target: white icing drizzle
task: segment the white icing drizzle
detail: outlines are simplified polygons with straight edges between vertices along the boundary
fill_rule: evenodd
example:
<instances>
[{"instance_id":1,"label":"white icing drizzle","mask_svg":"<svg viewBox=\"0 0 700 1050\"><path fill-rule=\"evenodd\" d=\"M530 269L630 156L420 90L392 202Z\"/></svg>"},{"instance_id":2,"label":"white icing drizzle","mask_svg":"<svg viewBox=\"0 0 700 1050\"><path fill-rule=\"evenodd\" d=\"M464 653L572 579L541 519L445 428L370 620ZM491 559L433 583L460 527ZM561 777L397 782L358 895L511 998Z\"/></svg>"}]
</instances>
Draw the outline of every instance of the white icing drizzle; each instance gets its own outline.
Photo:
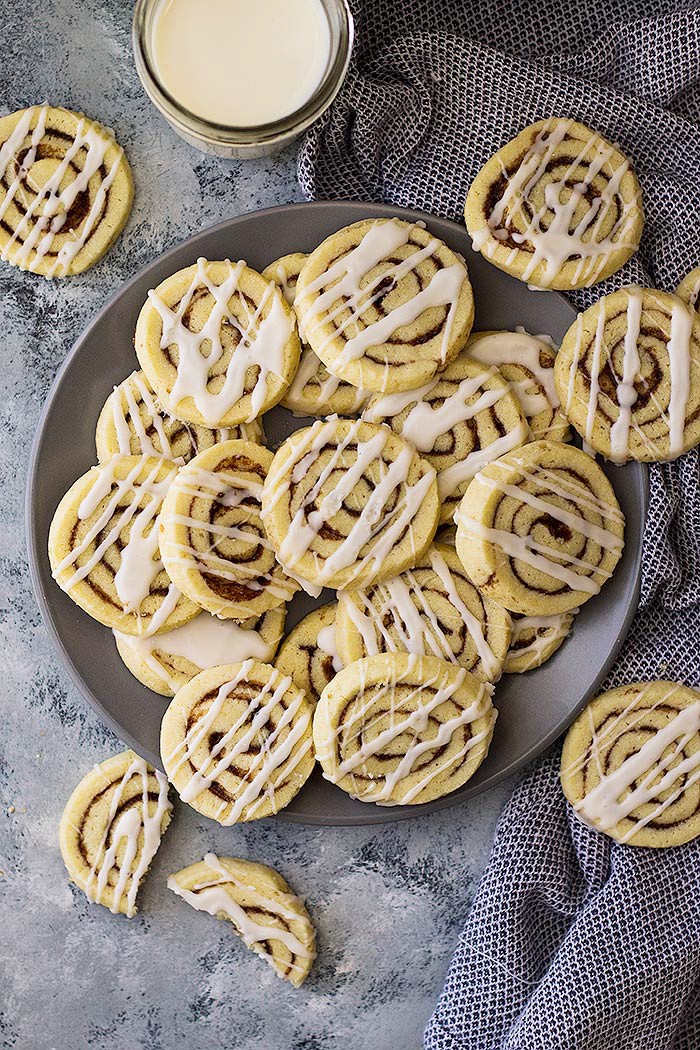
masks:
<instances>
[{"instance_id":1,"label":"white icing drizzle","mask_svg":"<svg viewBox=\"0 0 700 1050\"><path fill-rule=\"evenodd\" d=\"M679 300L673 303L669 338L667 344L667 351L669 356L671 392L669 403L669 454L672 458L680 455L683 451L686 409L690 392L690 345L693 321L691 309Z\"/></svg>"},{"instance_id":2,"label":"white icing drizzle","mask_svg":"<svg viewBox=\"0 0 700 1050\"><path fill-rule=\"evenodd\" d=\"M336 637L336 631L335 622L320 629L317 636L317 646L320 651L332 658L333 670L337 673L341 670L343 665L338 652Z\"/></svg>"},{"instance_id":3,"label":"white icing drizzle","mask_svg":"<svg viewBox=\"0 0 700 1050\"><path fill-rule=\"evenodd\" d=\"M246 775L241 779L240 792L235 801L222 803L220 815L228 808L228 815L219 822L228 827L239 821L246 809L249 817L253 816L267 798L274 804L274 789L286 779L312 746L310 738L293 753L296 746L307 733L311 721L303 693L299 692L284 709L274 729L266 736L264 748L252 755ZM278 706L293 681L274 670L269 679L252 697L243 712L214 746L202 767L194 772L180 793L182 801L192 802L229 768L236 758L248 754L250 746L269 725L272 711ZM165 760L174 764L169 771L171 780L178 769L188 762L207 738L227 698L239 683L246 681L253 665L252 659L242 663L234 678L222 685L204 715L194 723L184 738ZM286 727L290 730L284 739L278 740Z\"/></svg>"},{"instance_id":4,"label":"white icing drizzle","mask_svg":"<svg viewBox=\"0 0 700 1050\"><path fill-rule=\"evenodd\" d=\"M619 249L636 247L636 242L626 240L633 230L637 212L637 200L623 202L620 193L623 179L630 166L625 158L605 179L604 189L587 203L587 209L571 233L570 227L578 206L584 204L597 176L614 157L616 150L594 133L588 138L562 177L545 185L543 204L533 212L522 234L511 226L518 213L527 219L525 205L532 191L543 178L559 144L564 140L574 121L553 119L546 123L525 153L516 170L510 176L502 164L502 172L507 180L506 188L487 219L487 225L471 234L474 248L492 259L501 242L508 237L518 245L529 245L533 250L521 278L527 282L540 265L545 264L541 284L549 287L569 259L579 258L571 284L595 283L604 268L608 254ZM620 213L607 235L599 239L598 234L616 197L621 205ZM586 163L586 177L570 186L568 181L580 165ZM548 215L552 216L546 227L542 220ZM585 159L593 151L593 157Z\"/></svg>"},{"instance_id":5,"label":"white icing drizzle","mask_svg":"<svg viewBox=\"0 0 700 1050\"><path fill-rule=\"evenodd\" d=\"M184 658L201 670L229 663L238 663L250 658L269 663L274 654L274 646L265 642L259 632L245 627L233 620L221 620L207 612L203 612L182 626L155 636L139 637L113 632L116 638L133 652L166 686L176 692L181 683L171 676L157 655Z\"/></svg>"},{"instance_id":6,"label":"white icing drizzle","mask_svg":"<svg viewBox=\"0 0 700 1050\"><path fill-rule=\"evenodd\" d=\"M467 347L468 355L483 364L498 367L505 364L515 364L530 373L532 377L508 383L518 398L526 416L531 417L550 408L554 410L559 409L559 401L554 383L554 366L543 366L540 362L540 355L544 338L533 336L521 329L514 332L502 331L477 335Z\"/></svg>"},{"instance_id":7,"label":"white icing drizzle","mask_svg":"<svg viewBox=\"0 0 700 1050\"><path fill-rule=\"evenodd\" d=\"M526 657L528 667L537 667L542 663L546 652L553 644L567 637L571 630L572 618L579 610L577 608L565 613L550 615L513 617L511 642L509 656L519 660ZM534 636L527 646L517 646L517 642L530 633Z\"/></svg>"},{"instance_id":8,"label":"white icing drizzle","mask_svg":"<svg viewBox=\"0 0 700 1050\"><path fill-rule=\"evenodd\" d=\"M74 139L65 154L25 211L0 255L3 260L10 259L21 267L30 269L52 251L55 237L61 234L68 214L79 195L87 190L92 179L98 172L110 147L117 149L117 155L106 176L101 181L90 209L80 231L68 230L69 237L60 248L49 270L49 276L65 275L74 259L90 237L122 159L123 152L112 139L81 117L78 122ZM10 165L15 159L38 111L37 121L31 136L30 148L0 204L0 220L4 217L36 159L38 147L45 134L48 106L29 108L0 150L0 179L4 178ZM84 167L62 190L61 185L73 161L81 150L85 151Z\"/></svg>"},{"instance_id":9,"label":"white icing drizzle","mask_svg":"<svg viewBox=\"0 0 700 1050\"><path fill-rule=\"evenodd\" d=\"M618 382L616 397L619 408L618 417L610 429L611 460L618 462L623 462L629 452L629 433L632 416L632 409L638 395L633 384L641 366L638 348L638 340L640 332L642 305L641 291L636 290L628 292L627 320L624 340L623 363L622 379Z\"/></svg>"},{"instance_id":10,"label":"white icing drizzle","mask_svg":"<svg viewBox=\"0 0 700 1050\"><path fill-rule=\"evenodd\" d=\"M140 884L160 844L162 819L172 808L168 795L168 781L161 772L154 769L150 772L157 780L159 791L155 812L150 813L149 789L149 769L144 760L136 755L112 795L107 823L85 884L85 894L91 902L101 902L110 874L117 864L117 857L121 844L125 843L124 855L119 866L119 875L113 890L111 913L118 914L120 902L126 890L127 916L132 917L136 911L136 899ZM113 820L121 803L126 785L133 776L140 776L142 785L142 797L140 805L129 806L113 826ZM142 832L143 844L138 864L133 868ZM105 776L99 764L94 770ZM107 783L113 783L105 777Z\"/></svg>"},{"instance_id":11,"label":"white icing drizzle","mask_svg":"<svg viewBox=\"0 0 700 1050\"><path fill-rule=\"evenodd\" d=\"M174 310L168 306L154 289L149 292L149 300L162 319L161 350L174 345L178 350L177 376L169 397L169 410L176 414L179 403L190 397L207 425L215 428L219 422L246 393L247 371L252 368L257 369L257 379L250 393L251 408L247 421L251 422L263 411L268 389L268 376L282 381L284 377L284 352L293 330L293 319L284 307L281 292L271 281L252 315L238 285L245 263L240 261L234 265L227 259L228 276L220 286L209 277L209 263L203 258L199 258L189 287ZM214 394L208 388L210 372L223 356L222 329L225 324L234 328L241 337L230 358L221 388ZM204 326L197 332L191 331L183 321L195 294L205 288L214 301ZM242 324L229 305L234 296L247 322ZM207 353L204 347L205 341L211 344ZM269 305L267 317L262 315Z\"/></svg>"}]
</instances>

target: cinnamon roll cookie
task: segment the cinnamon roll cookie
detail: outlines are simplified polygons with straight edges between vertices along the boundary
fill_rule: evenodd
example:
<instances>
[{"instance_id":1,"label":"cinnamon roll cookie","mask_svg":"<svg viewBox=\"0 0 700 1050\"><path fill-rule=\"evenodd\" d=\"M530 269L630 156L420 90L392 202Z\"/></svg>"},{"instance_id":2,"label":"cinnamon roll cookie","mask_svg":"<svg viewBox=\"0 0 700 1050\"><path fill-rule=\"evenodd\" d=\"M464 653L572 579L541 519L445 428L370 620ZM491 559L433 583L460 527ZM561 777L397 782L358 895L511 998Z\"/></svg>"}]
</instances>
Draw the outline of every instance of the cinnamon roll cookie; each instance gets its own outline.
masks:
<instances>
[{"instance_id":1,"label":"cinnamon roll cookie","mask_svg":"<svg viewBox=\"0 0 700 1050\"><path fill-rule=\"evenodd\" d=\"M230 619L220 619L204 611L181 627L150 637L137 637L114 632L118 652L126 666L141 683L160 695L172 696L202 670L224 664L252 659L271 663L283 632L286 612L284 605L240 623Z\"/></svg>"},{"instance_id":2,"label":"cinnamon roll cookie","mask_svg":"<svg viewBox=\"0 0 700 1050\"><path fill-rule=\"evenodd\" d=\"M115 456L108 463L96 466L76 481L60 502L51 523L48 548L53 577L74 602L96 620L125 634L149 635L175 628L192 619L200 611L196 605L181 594L164 569L159 548L159 525L163 502L177 472L176 465L166 460L143 456Z\"/></svg>"},{"instance_id":3,"label":"cinnamon roll cookie","mask_svg":"<svg viewBox=\"0 0 700 1050\"><path fill-rule=\"evenodd\" d=\"M290 679L268 664L249 660L203 671L177 692L165 713L161 727L161 753L166 773L182 799L202 814L226 826L275 814L290 802L311 774L314 764L311 727L312 705Z\"/></svg>"},{"instance_id":4,"label":"cinnamon roll cookie","mask_svg":"<svg viewBox=\"0 0 700 1050\"><path fill-rule=\"evenodd\" d=\"M434 379L418 389L372 398L362 414L364 420L389 425L394 431L412 443L420 454L435 468L441 505L440 521L444 523L451 519L473 476L487 463L529 440L530 432L518 400L495 366L484 366L461 353Z\"/></svg>"},{"instance_id":5,"label":"cinnamon roll cookie","mask_svg":"<svg viewBox=\"0 0 700 1050\"><path fill-rule=\"evenodd\" d=\"M578 317L565 336L555 364L555 384L566 416L591 448L615 462L672 460L700 442L700 317L674 294L631 286L605 296Z\"/></svg>"},{"instance_id":6,"label":"cinnamon roll cookie","mask_svg":"<svg viewBox=\"0 0 700 1050\"><path fill-rule=\"evenodd\" d=\"M523 673L540 667L559 649L570 633L577 609L573 609L570 613L536 616L512 616L512 633L510 645L503 669L505 673Z\"/></svg>"},{"instance_id":7,"label":"cinnamon roll cookie","mask_svg":"<svg viewBox=\"0 0 700 1050\"><path fill-rule=\"evenodd\" d=\"M283 675L287 675L315 706L323 690L343 666L338 651L336 636L336 622L338 614L338 604L333 602L314 610L302 619L284 640L274 664Z\"/></svg>"},{"instance_id":8,"label":"cinnamon roll cookie","mask_svg":"<svg viewBox=\"0 0 700 1050\"><path fill-rule=\"evenodd\" d=\"M565 290L592 286L621 268L639 246L643 224L640 186L629 162L619 149L585 126L570 119L552 117L529 126L499 150L478 173L468 193L465 208L466 225L475 249L500 269L535 286Z\"/></svg>"},{"instance_id":9,"label":"cinnamon roll cookie","mask_svg":"<svg viewBox=\"0 0 700 1050\"><path fill-rule=\"evenodd\" d=\"M686 274L688 275L681 281L676 290L676 295L680 297L692 309L697 310L700 303L700 266Z\"/></svg>"},{"instance_id":10,"label":"cinnamon roll cookie","mask_svg":"<svg viewBox=\"0 0 700 1050\"><path fill-rule=\"evenodd\" d=\"M493 735L496 712L491 703L491 686L476 679L465 670L434 657L402 653L386 653L359 661L342 670L324 691L315 712L313 730L316 753L326 778L355 798L384 805L419 804L442 797L467 782L485 758Z\"/></svg>"},{"instance_id":11,"label":"cinnamon roll cookie","mask_svg":"<svg viewBox=\"0 0 700 1050\"><path fill-rule=\"evenodd\" d=\"M421 557L434 535L439 515L439 501L434 469L417 455L413 447L385 426L333 417L293 433L278 449L263 485L262 505L265 528L283 568L315 593L324 586L338 588L363 586L396 574Z\"/></svg>"},{"instance_id":12,"label":"cinnamon roll cookie","mask_svg":"<svg viewBox=\"0 0 700 1050\"><path fill-rule=\"evenodd\" d=\"M298 277L295 307L304 339L333 374L359 388L381 393L412 389L427 382L462 350L473 323L474 301L464 261L421 226L396 219L366 219L345 228L327 238L309 256Z\"/></svg>"},{"instance_id":13,"label":"cinnamon roll cookie","mask_svg":"<svg viewBox=\"0 0 700 1050\"><path fill-rule=\"evenodd\" d=\"M554 364L557 351L542 338L531 335L523 330L515 331L489 331L476 333L471 336L466 349L467 354L484 365L498 368L500 374L507 381L518 400L529 425L532 440L547 438L551 440L566 441L570 438L569 425L560 408L560 403L554 381Z\"/></svg>"},{"instance_id":14,"label":"cinnamon roll cookie","mask_svg":"<svg viewBox=\"0 0 700 1050\"><path fill-rule=\"evenodd\" d=\"M488 465L475 477L457 513L457 553L470 578L480 592L515 613L534 617L572 611L599 591L618 563L623 548L624 518L608 479L596 462L579 448L557 442L535 441Z\"/></svg>"},{"instance_id":15,"label":"cinnamon roll cookie","mask_svg":"<svg viewBox=\"0 0 700 1050\"><path fill-rule=\"evenodd\" d=\"M161 550L166 569L176 585L198 605L218 617L244 620L278 606L288 600L298 588L276 561L274 551L265 534L261 518L261 500L264 480L274 457L268 449L250 442L234 440L220 443L199 454L180 470L168 493L161 517Z\"/></svg>"},{"instance_id":16,"label":"cinnamon roll cookie","mask_svg":"<svg viewBox=\"0 0 700 1050\"><path fill-rule=\"evenodd\" d=\"M195 265L177 272L152 290L139 315L134 343L142 370L168 412L183 420L215 429L253 420L282 399L299 363L300 345L291 310L277 286L243 263L199 259Z\"/></svg>"},{"instance_id":17,"label":"cinnamon roll cookie","mask_svg":"<svg viewBox=\"0 0 700 1050\"><path fill-rule=\"evenodd\" d=\"M99 260L112 244L126 223L133 199L133 181L126 157L109 130L80 114L66 109L45 105L31 107L0 118L0 257L22 269L49 277L79 274Z\"/></svg>"},{"instance_id":18,"label":"cinnamon roll cookie","mask_svg":"<svg viewBox=\"0 0 700 1050\"><path fill-rule=\"evenodd\" d=\"M82 890L90 901L108 907L110 911L132 917L137 911L136 896L170 821L172 806L168 798L168 784L164 775L150 766L132 751L128 750L93 767L74 790L63 813L59 828L60 849L71 880Z\"/></svg>"},{"instance_id":19,"label":"cinnamon roll cookie","mask_svg":"<svg viewBox=\"0 0 700 1050\"><path fill-rule=\"evenodd\" d=\"M435 656L448 662L460 664L481 680L494 681L500 677L510 642L511 626L509 613L495 603L481 596L468 578L454 549L435 543L414 567L387 581L362 590L342 592L339 597L337 633L339 649L343 665L380 653L396 651Z\"/></svg>"},{"instance_id":20,"label":"cinnamon roll cookie","mask_svg":"<svg viewBox=\"0 0 700 1050\"><path fill-rule=\"evenodd\" d=\"M359 412L368 399L368 393L332 375L311 348L304 343L301 331L302 351L298 369L281 403L295 414L303 416L353 415ZM271 264L262 272L265 278L276 282L280 287L288 303L293 306L299 274L308 256L300 252L284 256Z\"/></svg>"},{"instance_id":21,"label":"cinnamon roll cookie","mask_svg":"<svg viewBox=\"0 0 700 1050\"><path fill-rule=\"evenodd\" d=\"M264 865L237 858L219 857L209 852L201 861L171 875L167 881L168 888L195 909L230 922L234 931L252 951L263 958L274 970L277 975L287 980L295 987L299 987L309 973L315 956L315 930L303 902L291 890L284 878L275 870Z\"/></svg>"},{"instance_id":22,"label":"cinnamon roll cookie","mask_svg":"<svg viewBox=\"0 0 700 1050\"><path fill-rule=\"evenodd\" d=\"M107 462L114 454L159 456L179 462L187 462L194 456L219 441L239 439L262 443L264 435L261 422L241 423L230 428L215 430L179 420L165 411L157 396L151 389L143 372L135 371L114 389L108 398L99 416L96 433L96 448L99 462Z\"/></svg>"},{"instance_id":23,"label":"cinnamon roll cookie","mask_svg":"<svg viewBox=\"0 0 700 1050\"><path fill-rule=\"evenodd\" d=\"M604 693L591 702L569 729L562 752L561 779L565 795L583 822L621 842L634 846L667 847L680 845L700 835L700 692L669 680L633 683Z\"/></svg>"}]
</instances>

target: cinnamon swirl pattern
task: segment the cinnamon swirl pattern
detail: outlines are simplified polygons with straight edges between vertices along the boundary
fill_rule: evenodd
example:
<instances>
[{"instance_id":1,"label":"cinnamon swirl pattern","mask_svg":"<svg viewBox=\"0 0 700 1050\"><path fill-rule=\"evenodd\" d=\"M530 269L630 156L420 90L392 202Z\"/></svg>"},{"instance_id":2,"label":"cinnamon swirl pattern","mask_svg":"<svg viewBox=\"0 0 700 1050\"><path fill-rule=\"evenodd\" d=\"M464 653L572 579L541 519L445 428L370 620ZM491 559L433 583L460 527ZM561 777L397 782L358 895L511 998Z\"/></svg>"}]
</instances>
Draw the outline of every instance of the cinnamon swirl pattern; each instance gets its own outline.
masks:
<instances>
[{"instance_id":1,"label":"cinnamon swirl pattern","mask_svg":"<svg viewBox=\"0 0 700 1050\"><path fill-rule=\"evenodd\" d=\"M362 220L330 236L309 256L298 277L295 306L303 337L332 374L361 389L377 392L394 392L422 386L455 357L466 341L473 323L474 303L465 263L442 242L420 226L396 219Z\"/></svg>"},{"instance_id":2,"label":"cinnamon swirl pattern","mask_svg":"<svg viewBox=\"0 0 700 1050\"><path fill-rule=\"evenodd\" d=\"M324 688L342 668L343 664L339 656L336 635L337 603L333 602L312 611L297 624L286 638L279 651L275 664L280 673L288 676L313 704L317 703Z\"/></svg>"},{"instance_id":3,"label":"cinnamon swirl pattern","mask_svg":"<svg viewBox=\"0 0 700 1050\"><path fill-rule=\"evenodd\" d=\"M580 449L557 442L537 441L523 447L488 465L475 477L457 513L457 553L472 582L484 594L511 611L528 617L570 612L595 595L611 575L622 553L625 520L609 481L595 461Z\"/></svg>"},{"instance_id":4,"label":"cinnamon swirl pattern","mask_svg":"<svg viewBox=\"0 0 700 1050\"><path fill-rule=\"evenodd\" d=\"M150 635L175 628L192 619L199 611L197 606L181 594L164 569L160 554L159 527L163 502L178 470L174 464L154 457L116 456L107 463L94 467L74 483L57 508L49 531L49 556L54 579L73 601L96 620L125 634Z\"/></svg>"},{"instance_id":5,"label":"cinnamon swirl pattern","mask_svg":"<svg viewBox=\"0 0 700 1050\"><path fill-rule=\"evenodd\" d=\"M268 664L250 660L203 671L177 692L165 713L161 727L161 753L166 773L182 799L202 814L226 826L272 815L287 805L303 786L314 766L311 727L312 706L293 682Z\"/></svg>"},{"instance_id":6,"label":"cinnamon swirl pattern","mask_svg":"<svg viewBox=\"0 0 700 1050\"><path fill-rule=\"evenodd\" d=\"M434 469L417 455L412 446L383 426L331 417L292 434L277 451L263 486L262 506L265 528L283 568L313 594L324 586L338 588L365 586L398 573L421 557L434 535L439 515L439 501Z\"/></svg>"},{"instance_id":7,"label":"cinnamon swirl pattern","mask_svg":"<svg viewBox=\"0 0 700 1050\"><path fill-rule=\"evenodd\" d=\"M568 419L591 448L615 462L672 460L700 442L700 318L678 297L665 292L631 286L605 296L579 316L565 336L555 364L555 385Z\"/></svg>"},{"instance_id":8,"label":"cinnamon swirl pattern","mask_svg":"<svg viewBox=\"0 0 700 1050\"><path fill-rule=\"evenodd\" d=\"M692 309L697 310L700 302L700 266L689 272L681 282L676 290L676 294Z\"/></svg>"},{"instance_id":9,"label":"cinnamon swirl pattern","mask_svg":"<svg viewBox=\"0 0 700 1050\"><path fill-rule=\"evenodd\" d=\"M565 794L581 821L623 843L647 847L667 847L680 845L700 835L700 693L673 681L635 682L602 694L589 704L569 730L562 753L561 781Z\"/></svg>"},{"instance_id":10,"label":"cinnamon swirl pattern","mask_svg":"<svg viewBox=\"0 0 700 1050\"><path fill-rule=\"evenodd\" d=\"M481 680L494 681L500 677L510 642L511 626L509 613L495 603L481 596L468 578L454 550L450 547L434 544L416 566L385 582L363 590L342 592L339 599L337 634L342 662L347 665L361 658L387 652L406 652L437 657L448 662L460 664Z\"/></svg>"},{"instance_id":11,"label":"cinnamon swirl pattern","mask_svg":"<svg viewBox=\"0 0 700 1050\"><path fill-rule=\"evenodd\" d=\"M556 350L541 338L519 329L515 331L493 331L476 333L471 336L466 349L467 354L484 365L498 368L500 374L507 381L518 400L529 425L532 440L545 439L567 441L570 436L568 423L562 412L554 381L554 364L556 357Z\"/></svg>"},{"instance_id":12,"label":"cinnamon swirl pattern","mask_svg":"<svg viewBox=\"0 0 700 1050\"><path fill-rule=\"evenodd\" d=\"M291 310L277 286L241 262L210 261L200 258L195 265L177 272L151 291L137 321L135 347L142 369L166 410L180 419L215 429L252 421L282 399L299 363L300 346Z\"/></svg>"},{"instance_id":13,"label":"cinnamon swirl pattern","mask_svg":"<svg viewBox=\"0 0 700 1050\"><path fill-rule=\"evenodd\" d=\"M98 462L106 462L115 454L160 456L178 462L187 462L194 456L220 441L239 439L262 443L264 436L261 422L242 423L230 428L214 430L179 420L167 413L150 387L143 372L135 371L114 389L106 401L98 420L96 436Z\"/></svg>"},{"instance_id":14,"label":"cinnamon swirl pattern","mask_svg":"<svg viewBox=\"0 0 700 1050\"><path fill-rule=\"evenodd\" d=\"M315 931L304 904L278 872L264 865L237 858L226 857L220 858L210 853L201 861L171 875L167 881L167 887L196 909L230 922L234 931L252 951L263 958L281 978L288 980L295 987L300 987L310 970L315 956Z\"/></svg>"},{"instance_id":15,"label":"cinnamon swirl pattern","mask_svg":"<svg viewBox=\"0 0 700 1050\"><path fill-rule=\"evenodd\" d=\"M264 480L274 457L269 450L250 442L233 440L220 443L198 455L180 470L169 491L163 507L161 549L167 571L178 587L202 608L219 617L243 620L256 616L287 601L298 588L277 563L274 551L265 534L261 518L261 500Z\"/></svg>"},{"instance_id":16,"label":"cinnamon swirl pattern","mask_svg":"<svg viewBox=\"0 0 700 1050\"><path fill-rule=\"evenodd\" d=\"M126 666L141 683L160 695L172 696L202 670L228 663L254 659L264 662L272 662L283 632L286 613L286 607L282 606L240 623L230 619L223 620L203 612L181 627L150 637L137 637L114 632L118 652Z\"/></svg>"},{"instance_id":17,"label":"cinnamon swirl pattern","mask_svg":"<svg viewBox=\"0 0 700 1050\"><path fill-rule=\"evenodd\" d=\"M471 359L467 354L461 354L435 378L418 389L372 398L362 414L364 420L389 425L395 432L410 441L421 455L435 468L441 505L440 521L444 523L451 519L472 478L485 464L530 440L530 431L518 400L495 366L485 367Z\"/></svg>"},{"instance_id":18,"label":"cinnamon swirl pattern","mask_svg":"<svg viewBox=\"0 0 700 1050\"><path fill-rule=\"evenodd\" d=\"M97 262L112 244L126 223L133 198L133 184L129 165L123 152L107 129L80 114L61 108L46 105L31 107L0 118L0 258L22 269L49 277L78 274Z\"/></svg>"},{"instance_id":19,"label":"cinnamon swirl pattern","mask_svg":"<svg viewBox=\"0 0 700 1050\"><path fill-rule=\"evenodd\" d=\"M613 145L583 125L572 120L553 117L528 126L491 158L477 175L469 191L465 207L466 225L475 249L500 269L538 287L565 289L588 287L616 272L638 248L643 224L640 186L627 158Z\"/></svg>"},{"instance_id":20,"label":"cinnamon swirl pattern","mask_svg":"<svg viewBox=\"0 0 700 1050\"><path fill-rule=\"evenodd\" d=\"M168 798L167 779L132 751L128 750L94 766L75 789L66 806L59 826L59 840L62 855L71 880L82 890L90 901L108 907L110 911L131 917L137 913L136 899L140 886L170 821L172 806Z\"/></svg>"},{"instance_id":21,"label":"cinnamon swirl pattern","mask_svg":"<svg viewBox=\"0 0 700 1050\"><path fill-rule=\"evenodd\" d=\"M504 673L523 673L540 667L559 649L570 633L577 609L573 609L570 613L564 613L547 616L512 616L512 636L504 667Z\"/></svg>"},{"instance_id":22,"label":"cinnamon swirl pattern","mask_svg":"<svg viewBox=\"0 0 700 1050\"><path fill-rule=\"evenodd\" d=\"M438 658L402 653L387 653L356 662L340 672L323 693L314 716L313 731L317 757L327 778L358 800L386 805L415 805L439 798L467 782L487 755L497 714L491 703L491 685L479 681L463 668L448 664Z\"/></svg>"}]
</instances>

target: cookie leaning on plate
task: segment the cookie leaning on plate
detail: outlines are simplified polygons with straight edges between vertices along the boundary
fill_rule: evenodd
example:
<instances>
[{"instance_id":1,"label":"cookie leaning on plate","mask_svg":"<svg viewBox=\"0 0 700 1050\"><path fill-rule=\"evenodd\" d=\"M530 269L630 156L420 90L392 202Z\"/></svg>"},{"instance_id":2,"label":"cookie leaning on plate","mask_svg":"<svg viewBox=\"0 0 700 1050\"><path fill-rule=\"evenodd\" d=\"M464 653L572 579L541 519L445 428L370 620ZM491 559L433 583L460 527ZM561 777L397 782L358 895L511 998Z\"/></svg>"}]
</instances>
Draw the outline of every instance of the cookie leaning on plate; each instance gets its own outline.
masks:
<instances>
[{"instance_id":1,"label":"cookie leaning on plate","mask_svg":"<svg viewBox=\"0 0 700 1050\"><path fill-rule=\"evenodd\" d=\"M568 613L562 613L549 616L512 616L512 635L503 670L505 674L522 673L541 667L559 649L570 633L577 608Z\"/></svg>"}]
</instances>

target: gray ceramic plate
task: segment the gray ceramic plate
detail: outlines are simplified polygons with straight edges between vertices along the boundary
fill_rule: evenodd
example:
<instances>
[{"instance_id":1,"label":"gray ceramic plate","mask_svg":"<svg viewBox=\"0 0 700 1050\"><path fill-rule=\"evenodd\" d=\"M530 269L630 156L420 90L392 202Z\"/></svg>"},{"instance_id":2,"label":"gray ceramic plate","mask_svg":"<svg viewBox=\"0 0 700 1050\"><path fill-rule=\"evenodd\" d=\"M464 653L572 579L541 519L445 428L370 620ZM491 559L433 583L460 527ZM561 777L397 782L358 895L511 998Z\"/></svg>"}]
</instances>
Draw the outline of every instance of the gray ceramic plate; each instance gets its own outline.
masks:
<instances>
[{"instance_id":1,"label":"gray ceramic plate","mask_svg":"<svg viewBox=\"0 0 700 1050\"><path fill-rule=\"evenodd\" d=\"M399 215L410 220L425 220L429 229L466 257L476 296L476 329L525 327L528 331L560 338L576 316L567 301L557 293L536 293L493 267L472 251L463 226L417 212L363 203L320 202L275 208L234 218L201 233L160 257L121 289L81 335L58 374L40 419L30 462L26 511L30 567L36 596L48 630L67 669L78 688L120 738L157 765L159 726L167 701L144 688L130 675L118 656L111 632L85 615L52 581L47 552L47 537L54 508L71 483L95 462L94 433L99 410L111 389L137 367L132 341L137 315L149 289L173 272L194 262L197 257L244 259L259 270L275 258L295 250L309 251L331 232L363 217ZM465 788L426 806L386 808L355 802L316 773L293 802L280 815L283 819L315 824L359 824L389 821L457 803L485 790L543 751L566 727L599 686L622 644L637 604L642 528L647 504L647 472L637 464L608 470L627 520L626 544L621 562L599 597L588 602L578 617L571 637L544 667L525 675L504 677L494 695L500 715L489 757ZM303 423L278 407L264 417L269 443L274 445ZM287 626L291 627L316 603L302 594L292 601Z\"/></svg>"}]
</instances>

